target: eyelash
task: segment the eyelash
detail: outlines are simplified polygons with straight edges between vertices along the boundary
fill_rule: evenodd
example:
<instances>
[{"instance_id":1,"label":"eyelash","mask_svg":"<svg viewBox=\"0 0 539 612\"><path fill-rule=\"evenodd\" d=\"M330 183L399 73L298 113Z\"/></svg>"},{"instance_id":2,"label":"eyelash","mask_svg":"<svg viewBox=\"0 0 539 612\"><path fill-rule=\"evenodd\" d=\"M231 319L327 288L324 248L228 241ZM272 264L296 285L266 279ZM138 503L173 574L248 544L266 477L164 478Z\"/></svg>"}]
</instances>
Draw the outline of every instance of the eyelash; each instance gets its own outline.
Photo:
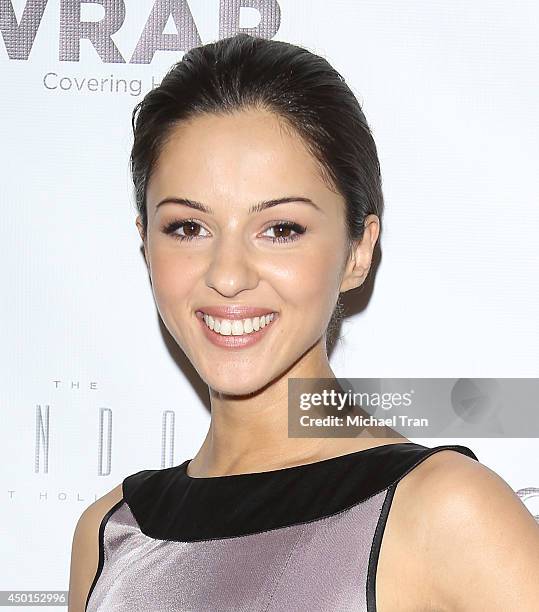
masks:
<instances>
[{"instance_id":1,"label":"eyelash","mask_svg":"<svg viewBox=\"0 0 539 612\"><path fill-rule=\"evenodd\" d=\"M282 243L290 243L300 238L302 234L306 232L306 227L294 222L282 220L275 223L264 230L267 231L276 227L284 227L289 228L295 231L296 235L288 238L278 237L270 237L273 243L277 242ZM167 224L162 228L162 232L179 241L190 240L200 238L199 236L185 236L173 233L178 229L183 226L188 224L201 226L198 222L193 219L182 219L173 221Z\"/></svg>"}]
</instances>

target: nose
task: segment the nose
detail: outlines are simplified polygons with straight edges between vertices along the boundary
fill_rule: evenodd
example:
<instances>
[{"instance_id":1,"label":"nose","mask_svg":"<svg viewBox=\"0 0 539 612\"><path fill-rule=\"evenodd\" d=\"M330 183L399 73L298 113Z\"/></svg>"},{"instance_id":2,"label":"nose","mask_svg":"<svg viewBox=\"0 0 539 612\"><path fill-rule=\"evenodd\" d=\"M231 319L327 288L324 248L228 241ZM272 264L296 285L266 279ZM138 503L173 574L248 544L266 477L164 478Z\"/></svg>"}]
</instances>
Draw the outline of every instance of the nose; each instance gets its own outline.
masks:
<instances>
[{"instance_id":1,"label":"nose","mask_svg":"<svg viewBox=\"0 0 539 612\"><path fill-rule=\"evenodd\" d=\"M249 254L248 249L237 236L227 235L215 243L211 253L211 259L206 274L206 282L207 286L214 289L224 296L232 297L243 290L256 288L258 281L258 275L255 264Z\"/></svg>"}]
</instances>

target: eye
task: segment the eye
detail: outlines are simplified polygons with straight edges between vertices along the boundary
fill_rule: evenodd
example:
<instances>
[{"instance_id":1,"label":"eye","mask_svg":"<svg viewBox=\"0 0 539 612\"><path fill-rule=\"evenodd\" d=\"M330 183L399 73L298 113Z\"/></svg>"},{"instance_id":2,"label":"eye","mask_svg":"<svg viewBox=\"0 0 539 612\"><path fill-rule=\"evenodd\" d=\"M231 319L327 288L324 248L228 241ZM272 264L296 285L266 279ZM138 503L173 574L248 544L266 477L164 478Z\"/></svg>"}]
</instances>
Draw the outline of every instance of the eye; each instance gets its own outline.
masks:
<instances>
[{"instance_id":1,"label":"eye","mask_svg":"<svg viewBox=\"0 0 539 612\"><path fill-rule=\"evenodd\" d=\"M205 237L199 234L200 230L203 229L201 225L193 219L182 219L175 220L167 224L162 228L162 232L179 241L198 239ZM273 243L277 242L282 243L291 242L298 239L306 231L305 227L297 223L288 221L279 221L265 230L264 233L273 230L276 236L268 236ZM184 233L177 233L181 229ZM291 231L295 233L290 235Z\"/></svg>"},{"instance_id":2,"label":"eye","mask_svg":"<svg viewBox=\"0 0 539 612\"><path fill-rule=\"evenodd\" d=\"M196 239L203 237L198 235L197 231L198 231L203 227L193 219L182 219L173 221L166 225L162 229L163 233L169 235L173 238L182 241ZM183 234L176 233L179 228L186 228L186 232Z\"/></svg>"},{"instance_id":3,"label":"eye","mask_svg":"<svg viewBox=\"0 0 539 612\"><path fill-rule=\"evenodd\" d=\"M277 235L276 237L270 237L273 243L278 242L283 243L295 241L306 231L305 227L297 223L288 221L279 221L279 222L269 227L265 232L278 228ZM291 236L289 234L291 230L296 233Z\"/></svg>"}]
</instances>

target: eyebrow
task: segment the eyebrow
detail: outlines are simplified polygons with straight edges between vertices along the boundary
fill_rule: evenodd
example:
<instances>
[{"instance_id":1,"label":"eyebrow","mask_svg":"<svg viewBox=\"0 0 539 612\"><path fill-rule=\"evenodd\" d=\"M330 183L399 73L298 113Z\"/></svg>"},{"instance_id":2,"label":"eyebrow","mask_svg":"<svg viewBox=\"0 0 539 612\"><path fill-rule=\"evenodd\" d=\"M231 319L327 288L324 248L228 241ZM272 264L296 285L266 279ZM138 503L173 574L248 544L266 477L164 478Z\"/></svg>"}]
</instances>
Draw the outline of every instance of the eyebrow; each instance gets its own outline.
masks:
<instances>
[{"instance_id":1,"label":"eyebrow","mask_svg":"<svg viewBox=\"0 0 539 612\"><path fill-rule=\"evenodd\" d=\"M319 211L325 214L323 210L314 202L309 198L298 196L289 196L287 197L279 198L260 202L250 207L249 214L255 213L281 204L294 202L305 203L313 207ZM187 198L167 197L158 202L156 206L156 210L163 204L171 203L184 205L202 212L209 214L214 214L214 211L209 207L199 202Z\"/></svg>"}]
</instances>

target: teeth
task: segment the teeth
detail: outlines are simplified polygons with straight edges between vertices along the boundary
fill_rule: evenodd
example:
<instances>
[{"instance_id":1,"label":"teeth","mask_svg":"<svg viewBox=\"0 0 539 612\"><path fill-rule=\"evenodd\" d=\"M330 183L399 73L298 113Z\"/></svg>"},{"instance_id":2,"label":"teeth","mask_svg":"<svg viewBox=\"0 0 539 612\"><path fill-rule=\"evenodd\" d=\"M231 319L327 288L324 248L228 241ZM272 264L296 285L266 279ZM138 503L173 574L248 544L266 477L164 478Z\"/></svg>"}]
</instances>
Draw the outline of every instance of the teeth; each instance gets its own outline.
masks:
<instances>
[{"instance_id":1,"label":"teeth","mask_svg":"<svg viewBox=\"0 0 539 612\"><path fill-rule=\"evenodd\" d=\"M275 313L270 313L259 317L249 318L238 320L217 319L207 314L203 314L203 320L210 329L222 335L243 335L258 331L270 323L275 318Z\"/></svg>"}]
</instances>

